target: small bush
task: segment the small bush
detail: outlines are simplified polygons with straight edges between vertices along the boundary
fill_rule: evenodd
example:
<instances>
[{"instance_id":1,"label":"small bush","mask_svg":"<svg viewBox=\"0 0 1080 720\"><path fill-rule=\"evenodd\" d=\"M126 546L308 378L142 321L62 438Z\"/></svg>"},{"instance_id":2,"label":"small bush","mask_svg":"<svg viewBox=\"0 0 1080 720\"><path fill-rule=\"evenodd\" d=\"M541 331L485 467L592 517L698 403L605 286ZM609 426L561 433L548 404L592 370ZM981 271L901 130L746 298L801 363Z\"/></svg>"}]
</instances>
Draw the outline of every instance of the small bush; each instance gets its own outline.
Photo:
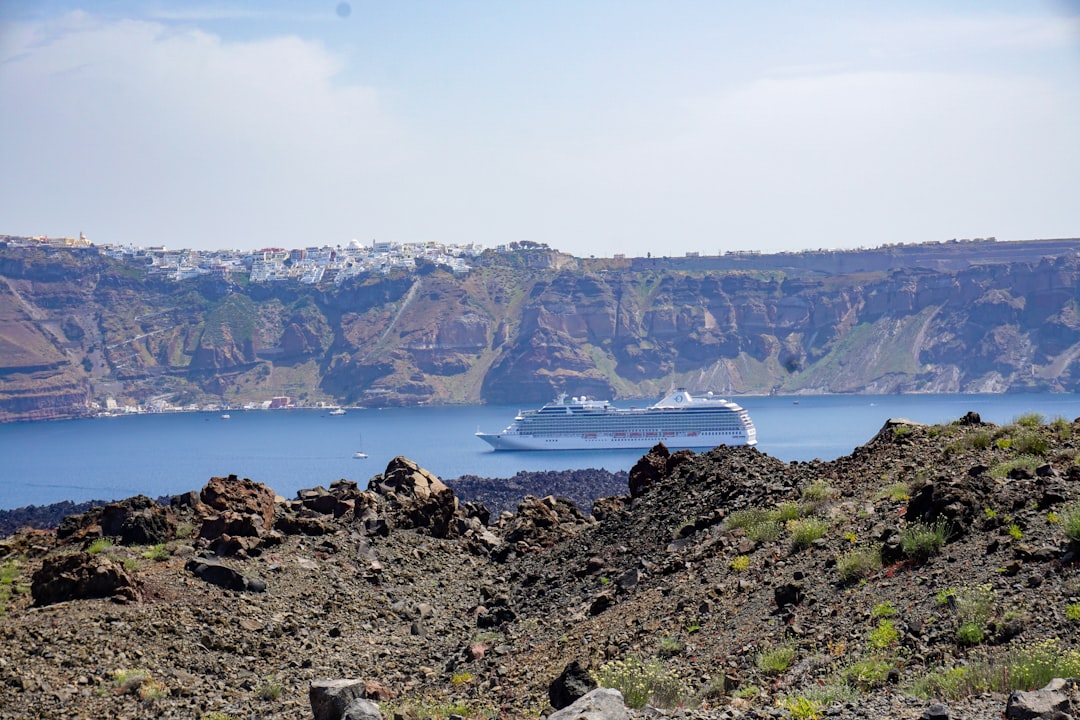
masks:
<instances>
[{"instance_id":1,"label":"small bush","mask_svg":"<svg viewBox=\"0 0 1080 720\"><path fill-rule=\"evenodd\" d=\"M973 622L967 622L961 624L956 631L956 636L957 642L963 645L975 645L983 642L986 636L983 627Z\"/></svg>"},{"instance_id":2,"label":"small bush","mask_svg":"<svg viewBox=\"0 0 1080 720\"><path fill-rule=\"evenodd\" d=\"M899 638L899 632L891 619L883 618L878 620L878 625L870 632L869 641L871 646L878 649L883 649L891 646L895 644Z\"/></svg>"},{"instance_id":3,"label":"small bush","mask_svg":"<svg viewBox=\"0 0 1080 720\"><path fill-rule=\"evenodd\" d=\"M1065 611L1065 615L1066 619L1072 622L1080 621L1080 603L1071 603L1066 606Z\"/></svg>"},{"instance_id":4,"label":"small bush","mask_svg":"<svg viewBox=\"0 0 1080 720\"><path fill-rule=\"evenodd\" d=\"M817 512L835 496L836 492L825 481L816 481L809 486L803 489L800 499L804 505L804 512L808 513L813 513Z\"/></svg>"},{"instance_id":5,"label":"small bush","mask_svg":"<svg viewBox=\"0 0 1080 720\"><path fill-rule=\"evenodd\" d=\"M782 645L759 652L756 659L756 664L759 669L767 673L778 674L784 672L790 665L795 656L795 648L790 645Z\"/></svg>"},{"instance_id":6,"label":"small bush","mask_svg":"<svg viewBox=\"0 0 1080 720\"><path fill-rule=\"evenodd\" d=\"M673 636L665 636L658 641L657 646L657 651L663 656L671 656L679 654L683 651L685 647L684 642L680 638Z\"/></svg>"},{"instance_id":7,"label":"small bush","mask_svg":"<svg viewBox=\"0 0 1080 720\"><path fill-rule=\"evenodd\" d=\"M905 482L896 482L882 489L876 497L879 499L885 499L896 502L904 502L910 499L911 486Z\"/></svg>"},{"instance_id":8,"label":"small bush","mask_svg":"<svg viewBox=\"0 0 1080 720\"><path fill-rule=\"evenodd\" d=\"M684 693L684 686L677 673L669 669L657 659L644 662L631 656L623 660L612 661L601 666L595 673L593 678L598 686L619 690L627 707L639 709L649 702L659 707L669 708L679 703Z\"/></svg>"},{"instance_id":9,"label":"small bush","mask_svg":"<svg viewBox=\"0 0 1080 720\"><path fill-rule=\"evenodd\" d=\"M774 541L780 538L783 532L783 526L778 522L764 522L748 527L745 532L747 538L755 542L769 542Z\"/></svg>"},{"instance_id":10,"label":"small bush","mask_svg":"<svg viewBox=\"0 0 1080 720\"><path fill-rule=\"evenodd\" d=\"M777 505L772 514L774 521L780 523L785 523L799 517L804 513L798 503L792 502L784 502Z\"/></svg>"},{"instance_id":11,"label":"small bush","mask_svg":"<svg viewBox=\"0 0 1080 720\"><path fill-rule=\"evenodd\" d=\"M283 691L283 687L281 683L274 678L266 678L266 679L257 686L255 693L260 700L267 701L273 701L279 699Z\"/></svg>"},{"instance_id":12,"label":"small bush","mask_svg":"<svg viewBox=\"0 0 1080 720\"><path fill-rule=\"evenodd\" d=\"M842 679L851 686L864 690L880 687L884 684L892 667L891 663L879 658L869 658L854 662L842 670L840 674Z\"/></svg>"},{"instance_id":13,"label":"small bush","mask_svg":"<svg viewBox=\"0 0 1080 720\"><path fill-rule=\"evenodd\" d=\"M990 434L985 431L977 431L966 436L966 445L972 449L980 450L989 448L992 440Z\"/></svg>"},{"instance_id":14,"label":"small bush","mask_svg":"<svg viewBox=\"0 0 1080 720\"><path fill-rule=\"evenodd\" d=\"M920 522L909 523L900 531L900 539L901 547L905 555L915 560L924 561L938 552L944 544L947 533L947 522L943 519L939 519L932 525Z\"/></svg>"},{"instance_id":15,"label":"small bush","mask_svg":"<svg viewBox=\"0 0 1080 720\"><path fill-rule=\"evenodd\" d=\"M1059 514L1060 524L1063 532L1068 539L1074 542L1080 542L1080 504L1074 504L1063 509Z\"/></svg>"},{"instance_id":16,"label":"small bush","mask_svg":"<svg viewBox=\"0 0 1080 720\"><path fill-rule=\"evenodd\" d=\"M803 695L791 696L784 699L783 706L790 714L794 720L818 720L822 717L820 704Z\"/></svg>"},{"instance_id":17,"label":"small bush","mask_svg":"<svg viewBox=\"0 0 1080 720\"><path fill-rule=\"evenodd\" d=\"M86 548L86 552L90 554L97 554L102 552L107 549L114 547L114 543L111 539L104 537L93 540Z\"/></svg>"},{"instance_id":18,"label":"small bush","mask_svg":"<svg viewBox=\"0 0 1080 720\"><path fill-rule=\"evenodd\" d=\"M748 556L744 555L739 555L732 560L729 564L729 566L733 571L740 572L749 568L750 560Z\"/></svg>"},{"instance_id":19,"label":"small bush","mask_svg":"<svg viewBox=\"0 0 1080 720\"><path fill-rule=\"evenodd\" d=\"M1010 537L1016 540L1022 539L1023 535L1022 529L1016 524L1011 524L1008 528L1008 533Z\"/></svg>"},{"instance_id":20,"label":"small bush","mask_svg":"<svg viewBox=\"0 0 1080 720\"><path fill-rule=\"evenodd\" d=\"M1003 691L1022 689L1042 688L1055 677L1067 678L1080 677L1080 650L1062 648L1056 637L1028 644L1009 648L1003 662L1007 670L999 681L1001 686L992 689Z\"/></svg>"},{"instance_id":21,"label":"small bush","mask_svg":"<svg viewBox=\"0 0 1080 720\"><path fill-rule=\"evenodd\" d=\"M1041 434L1034 432L1026 432L1020 434L1013 439L1012 449L1021 455L1042 456L1046 454L1049 450L1049 443Z\"/></svg>"},{"instance_id":22,"label":"small bush","mask_svg":"<svg viewBox=\"0 0 1080 720\"><path fill-rule=\"evenodd\" d=\"M823 519L812 517L809 517L797 520L791 520L788 524L788 529L790 533L793 546L796 550L808 548L812 543L825 535L829 528L829 522Z\"/></svg>"},{"instance_id":23,"label":"small bush","mask_svg":"<svg viewBox=\"0 0 1080 720\"><path fill-rule=\"evenodd\" d=\"M158 544L151 547L151 548L142 554L144 558L158 562L162 562L168 559L170 555L164 544Z\"/></svg>"},{"instance_id":24,"label":"small bush","mask_svg":"<svg viewBox=\"0 0 1080 720\"><path fill-rule=\"evenodd\" d=\"M929 699L934 697L952 700L956 700L987 688L978 688L972 681L973 675L971 666L958 667L933 671L914 681L910 689L911 693L916 696Z\"/></svg>"},{"instance_id":25,"label":"small bush","mask_svg":"<svg viewBox=\"0 0 1080 720\"><path fill-rule=\"evenodd\" d=\"M1012 471L1022 467L1033 474L1041 461L1030 455L1024 454L1007 461L997 464L990 468L989 472L990 476L999 479L1007 478Z\"/></svg>"},{"instance_id":26,"label":"small bush","mask_svg":"<svg viewBox=\"0 0 1080 720\"><path fill-rule=\"evenodd\" d=\"M880 603L874 607L871 613L873 617L892 617L896 615L896 609L891 601L885 601Z\"/></svg>"},{"instance_id":27,"label":"small bush","mask_svg":"<svg viewBox=\"0 0 1080 720\"><path fill-rule=\"evenodd\" d=\"M866 547L864 548L856 548L844 553L836 558L836 567L842 582L852 582L867 577L881 568L880 548L874 547Z\"/></svg>"},{"instance_id":28,"label":"small bush","mask_svg":"<svg viewBox=\"0 0 1080 720\"><path fill-rule=\"evenodd\" d=\"M1013 419L1013 424L1028 428L1036 428L1045 423L1045 417L1041 413L1035 412L1030 412L1019 415Z\"/></svg>"}]
</instances>

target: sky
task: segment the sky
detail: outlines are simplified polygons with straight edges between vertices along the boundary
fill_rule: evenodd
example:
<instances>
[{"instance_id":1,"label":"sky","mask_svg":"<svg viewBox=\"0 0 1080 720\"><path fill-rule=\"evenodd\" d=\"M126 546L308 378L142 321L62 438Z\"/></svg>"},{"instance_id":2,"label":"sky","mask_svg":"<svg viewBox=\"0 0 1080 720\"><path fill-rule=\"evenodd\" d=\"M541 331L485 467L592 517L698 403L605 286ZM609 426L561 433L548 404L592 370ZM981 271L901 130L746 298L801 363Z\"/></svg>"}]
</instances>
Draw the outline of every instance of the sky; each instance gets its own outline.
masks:
<instances>
[{"instance_id":1,"label":"sky","mask_svg":"<svg viewBox=\"0 0 1080 720\"><path fill-rule=\"evenodd\" d=\"M377 241L500 244L528 239L583 257L851 248L981 237L1003 240L1080 237L1080 0L731 1L725 0L374 0L360 1L0 0L0 235L87 236L93 243L204 249L324 246Z\"/></svg>"}]
</instances>

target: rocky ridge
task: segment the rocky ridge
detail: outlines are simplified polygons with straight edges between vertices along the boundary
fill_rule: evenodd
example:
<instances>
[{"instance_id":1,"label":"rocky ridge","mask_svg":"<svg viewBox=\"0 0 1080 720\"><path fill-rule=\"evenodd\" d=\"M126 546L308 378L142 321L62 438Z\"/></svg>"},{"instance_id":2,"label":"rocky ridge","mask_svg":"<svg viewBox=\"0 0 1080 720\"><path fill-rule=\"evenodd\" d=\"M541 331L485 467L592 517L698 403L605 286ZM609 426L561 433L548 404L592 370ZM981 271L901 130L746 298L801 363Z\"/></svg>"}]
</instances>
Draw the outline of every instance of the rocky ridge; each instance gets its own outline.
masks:
<instances>
[{"instance_id":1,"label":"rocky ridge","mask_svg":"<svg viewBox=\"0 0 1080 720\"><path fill-rule=\"evenodd\" d=\"M376 406L479 402L532 405L549 401L561 392L622 400L653 400L672 386L739 394L1076 391L1080 384L1074 360L1080 353L1080 239L925 247L920 252L877 251L670 259L574 259L548 263L553 251L483 254L470 272L458 275L431 265L420 272L360 275L339 285L245 284L209 276L176 284L146 275L146 269L95 255L91 250L0 247L0 422L83 416L110 404L238 405L286 395L298 403Z\"/></svg>"},{"instance_id":2,"label":"rocky ridge","mask_svg":"<svg viewBox=\"0 0 1080 720\"><path fill-rule=\"evenodd\" d=\"M2 541L4 621L0 626L0 718L116 717L323 718L324 688L350 688L372 718L537 717L569 704L623 663L650 679L654 709L629 711L632 717L737 718L953 718L1022 717L1003 680L1026 686L1019 660L1040 652L1064 671L1079 671L1080 581L1073 521L1080 517L1080 422L1025 417L1005 427L985 424L971 414L947 426L893 420L865 445L836 461L783 463L751 448L721 448L698 454L654 448L630 471L625 494L597 499L590 515L559 497L527 497L514 512L492 514L480 502L460 500L451 487L405 458L397 458L363 490L346 480L302 491L292 500L240 477L214 478L202 490L175 497L167 508L140 496L67 518L57 531L24 531ZM1056 712L1080 712L1074 684L1055 689ZM936 530L940 537L913 544L917 532Z\"/></svg>"}]
</instances>

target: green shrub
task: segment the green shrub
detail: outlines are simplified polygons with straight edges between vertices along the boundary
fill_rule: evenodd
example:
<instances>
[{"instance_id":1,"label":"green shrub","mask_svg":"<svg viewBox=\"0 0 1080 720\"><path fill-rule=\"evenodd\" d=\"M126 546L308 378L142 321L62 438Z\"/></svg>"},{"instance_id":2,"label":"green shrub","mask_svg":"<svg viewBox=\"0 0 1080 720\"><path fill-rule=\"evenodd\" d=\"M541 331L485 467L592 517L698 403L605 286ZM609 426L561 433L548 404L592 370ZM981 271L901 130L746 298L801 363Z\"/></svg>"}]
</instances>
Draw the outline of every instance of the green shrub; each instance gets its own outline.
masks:
<instances>
[{"instance_id":1,"label":"green shrub","mask_svg":"<svg viewBox=\"0 0 1080 720\"><path fill-rule=\"evenodd\" d=\"M606 663L595 672L593 678L598 686L619 690L627 707L639 709L648 703L661 707L669 708L678 704L684 695L684 685L677 673L669 669L657 659L644 662L633 656Z\"/></svg>"},{"instance_id":2,"label":"green shrub","mask_svg":"<svg viewBox=\"0 0 1080 720\"><path fill-rule=\"evenodd\" d=\"M850 582L867 577L881 568L880 548L875 547L863 547L850 550L836 557L836 567L842 582Z\"/></svg>"},{"instance_id":3,"label":"green shrub","mask_svg":"<svg viewBox=\"0 0 1080 720\"><path fill-rule=\"evenodd\" d=\"M785 523L790 520L794 520L803 514L802 509L798 503L789 501L778 504L772 513L774 521L780 523Z\"/></svg>"},{"instance_id":4,"label":"green shrub","mask_svg":"<svg viewBox=\"0 0 1080 720\"><path fill-rule=\"evenodd\" d=\"M1066 606L1065 611L1065 615L1066 619L1072 622L1080 621L1080 603L1071 603Z\"/></svg>"},{"instance_id":5,"label":"green shrub","mask_svg":"<svg viewBox=\"0 0 1080 720\"><path fill-rule=\"evenodd\" d=\"M683 640L674 636L665 636L658 641L657 646L657 650L661 655L666 656L676 655L682 652L685 646Z\"/></svg>"},{"instance_id":6,"label":"green shrub","mask_svg":"<svg viewBox=\"0 0 1080 720\"><path fill-rule=\"evenodd\" d=\"M878 649L883 649L891 646L895 644L899 638L899 632L891 619L883 618L878 620L878 625L870 632L869 641L871 646Z\"/></svg>"},{"instance_id":7,"label":"green shrub","mask_svg":"<svg viewBox=\"0 0 1080 720\"><path fill-rule=\"evenodd\" d=\"M873 608L871 613L873 617L892 617L896 615L896 609L891 601L885 601L880 603Z\"/></svg>"},{"instance_id":8,"label":"green shrub","mask_svg":"<svg viewBox=\"0 0 1080 720\"><path fill-rule=\"evenodd\" d=\"M848 685L864 690L880 687L884 684L892 667L890 663L880 658L867 658L853 663L842 670L840 676Z\"/></svg>"},{"instance_id":9,"label":"green shrub","mask_svg":"<svg viewBox=\"0 0 1080 720\"><path fill-rule=\"evenodd\" d=\"M999 479L1007 478L1012 471L1019 468L1024 468L1033 473L1040 464L1039 460L1031 455L1027 454L1023 454L1009 460L997 464L990 468L989 472L990 476Z\"/></svg>"},{"instance_id":10,"label":"green shrub","mask_svg":"<svg viewBox=\"0 0 1080 720\"><path fill-rule=\"evenodd\" d=\"M900 532L900 543L904 554L913 559L920 561L924 561L938 552L944 544L947 533L947 522L942 518L940 518L932 525L921 522L908 523Z\"/></svg>"},{"instance_id":11,"label":"green shrub","mask_svg":"<svg viewBox=\"0 0 1080 720\"><path fill-rule=\"evenodd\" d=\"M151 547L150 549L143 553L143 557L158 562L166 561L170 556L170 555L164 544L158 544Z\"/></svg>"},{"instance_id":12,"label":"green shrub","mask_svg":"<svg viewBox=\"0 0 1080 720\"><path fill-rule=\"evenodd\" d=\"M981 643L985 640L985 632L983 627L973 622L964 622L956 629L956 638L959 643L965 645L973 645Z\"/></svg>"},{"instance_id":13,"label":"green shrub","mask_svg":"<svg viewBox=\"0 0 1080 720\"><path fill-rule=\"evenodd\" d=\"M907 482L896 482L882 489L877 495L877 499L885 499L896 502L903 502L910 499L911 487Z\"/></svg>"},{"instance_id":14,"label":"green shrub","mask_svg":"<svg viewBox=\"0 0 1080 720\"><path fill-rule=\"evenodd\" d=\"M790 714L794 720L818 720L822 717L821 712L821 707L818 703L803 695L785 697L783 701L783 706Z\"/></svg>"},{"instance_id":15,"label":"green shrub","mask_svg":"<svg viewBox=\"0 0 1080 720\"><path fill-rule=\"evenodd\" d=\"M992 689L1000 691L1041 688L1055 677L1067 678L1080 677L1080 650L1073 648L1062 648L1057 638L1050 638L1027 644L1009 648L1002 662L1006 670L1000 680L1000 685Z\"/></svg>"},{"instance_id":16,"label":"green shrub","mask_svg":"<svg viewBox=\"0 0 1080 720\"><path fill-rule=\"evenodd\" d=\"M274 678L269 677L257 686L255 692L257 698L264 701L273 701L279 699L283 691L283 687L281 683Z\"/></svg>"},{"instance_id":17,"label":"green shrub","mask_svg":"<svg viewBox=\"0 0 1080 720\"><path fill-rule=\"evenodd\" d=\"M789 521L787 526L791 536L792 544L795 549L803 549L809 547L812 543L825 535L829 528L829 522L823 519L812 517Z\"/></svg>"},{"instance_id":18,"label":"green shrub","mask_svg":"<svg viewBox=\"0 0 1080 720\"><path fill-rule=\"evenodd\" d=\"M1049 450L1049 443L1046 438L1036 432L1025 432L1016 436L1013 440L1012 449L1021 455L1042 456L1046 454Z\"/></svg>"},{"instance_id":19,"label":"green shrub","mask_svg":"<svg viewBox=\"0 0 1080 720\"><path fill-rule=\"evenodd\" d=\"M114 543L110 538L103 537L93 540L86 548L86 552L93 554L97 554L102 552L107 549L114 547Z\"/></svg>"},{"instance_id":20,"label":"green shrub","mask_svg":"<svg viewBox=\"0 0 1080 720\"><path fill-rule=\"evenodd\" d=\"M1074 542L1080 542L1080 502L1064 508L1058 515L1062 530L1067 538Z\"/></svg>"},{"instance_id":21,"label":"green shrub","mask_svg":"<svg viewBox=\"0 0 1080 720\"><path fill-rule=\"evenodd\" d=\"M1035 412L1029 412L1020 415L1014 418L1013 424L1028 428L1036 428L1044 424L1045 418L1041 413Z\"/></svg>"},{"instance_id":22,"label":"green shrub","mask_svg":"<svg viewBox=\"0 0 1080 720\"><path fill-rule=\"evenodd\" d=\"M748 527L745 532L747 538L756 542L767 542L774 541L780 538L783 532L783 527L781 523L773 521L774 522L764 522Z\"/></svg>"},{"instance_id":23,"label":"green shrub","mask_svg":"<svg viewBox=\"0 0 1080 720\"><path fill-rule=\"evenodd\" d=\"M972 449L980 450L989 448L992 440L990 434L985 431L976 431L966 436L965 441L967 446Z\"/></svg>"},{"instance_id":24,"label":"green shrub","mask_svg":"<svg viewBox=\"0 0 1080 720\"><path fill-rule=\"evenodd\" d=\"M911 694L917 697L926 698L939 698L951 700L956 700L971 694L983 691L990 688L981 688L972 681L976 674L972 672L972 666L963 666L932 671L914 681L910 688Z\"/></svg>"},{"instance_id":25,"label":"green shrub","mask_svg":"<svg viewBox=\"0 0 1080 720\"><path fill-rule=\"evenodd\" d=\"M733 559L729 564L729 566L733 571L740 572L749 568L750 560L748 556L744 555L739 555Z\"/></svg>"},{"instance_id":26,"label":"green shrub","mask_svg":"<svg viewBox=\"0 0 1080 720\"><path fill-rule=\"evenodd\" d=\"M790 645L782 645L763 650L757 654L756 663L758 669L768 673L778 674L784 672L790 665L795 656L795 648Z\"/></svg>"},{"instance_id":27,"label":"green shrub","mask_svg":"<svg viewBox=\"0 0 1080 720\"><path fill-rule=\"evenodd\" d=\"M769 512L763 509L757 508L749 508L735 511L728 515L723 522L723 529L727 531L732 531L737 529L741 529L745 530L749 527L770 521Z\"/></svg>"}]
</instances>

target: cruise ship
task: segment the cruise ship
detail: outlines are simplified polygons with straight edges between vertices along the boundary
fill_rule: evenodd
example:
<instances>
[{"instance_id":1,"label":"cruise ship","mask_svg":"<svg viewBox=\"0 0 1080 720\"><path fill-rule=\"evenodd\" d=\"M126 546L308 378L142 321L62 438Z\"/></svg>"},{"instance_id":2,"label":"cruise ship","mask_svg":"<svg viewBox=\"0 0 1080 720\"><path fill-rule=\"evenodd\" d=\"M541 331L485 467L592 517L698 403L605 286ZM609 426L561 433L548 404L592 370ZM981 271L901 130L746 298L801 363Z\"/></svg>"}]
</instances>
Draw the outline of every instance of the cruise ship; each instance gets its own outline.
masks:
<instances>
[{"instance_id":1,"label":"cruise ship","mask_svg":"<svg viewBox=\"0 0 1080 720\"><path fill-rule=\"evenodd\" d=\"M711 392L697 397L684 389L679 389L648 408L620 409L603 400L562 396L538 410L520 411L510 426L498 434L476 432L477 437L487 442L496 450L538 450L647 449L661 442L670 448L710 448L720 445L756 445L756 430L746 410L737 404L714 396Z\"/></svg>"}]
</instances>

